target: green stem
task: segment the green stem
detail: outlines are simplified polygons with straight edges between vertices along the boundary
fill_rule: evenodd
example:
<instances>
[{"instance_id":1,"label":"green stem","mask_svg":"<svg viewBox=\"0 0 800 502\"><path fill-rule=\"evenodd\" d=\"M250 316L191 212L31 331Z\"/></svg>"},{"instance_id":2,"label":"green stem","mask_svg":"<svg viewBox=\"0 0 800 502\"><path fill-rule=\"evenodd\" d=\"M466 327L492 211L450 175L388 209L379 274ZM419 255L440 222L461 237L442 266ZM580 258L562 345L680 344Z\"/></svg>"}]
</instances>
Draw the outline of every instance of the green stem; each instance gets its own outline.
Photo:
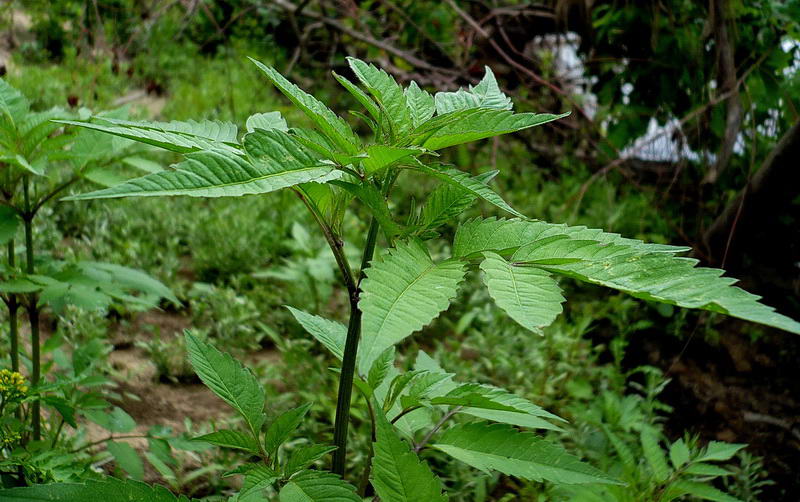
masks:
<instances>
[{"instance_id":1,"label":"green stem","mask_svg":"<svg viewBox=\"0 0 800 502\"><path fill-rule=\"evenodd\" d=\"M34 388L39 385L41 375L40 356L40 343L38 298L35 293L30 293L27 308L31 334L31 348L32 371L31 381ZM25 213L23 218L26 244L26 273L35 274L32 221L34 216L30 199L29 177L27 175L23 180L23 190L25 206ZM37 398L32 404L31 415L33 438L36 442L41 439L41 425L40 402Z\"/></svg>"},{"instance_id":2,"label":"green stem","mask_svg":"<svg viewBox=\"0 0 800 502\"><path fill-rule=\"evenodd\" d=\"M360 334L362 313L358 305L360 292L360 284L374 255L379 227L377 219L372 217L365 246L363 251L359 276L356 286L355 295L351 294L350 301L351 310L346 339L339 383L336 412L334 424L334 444L337 448L333 453L332 471L340 476L344 477L347 449L347 436L349 423L352 392L359 338ZM395 173L389 172L383 182L383 195L387 195L396 177Z\"/></svg>"},{"instance_id":3,"label":"green stem","mask_svg":"<svg viewBox=\"0 0 800 502\"><path fill-rule=\"evenodd\" d=\"M18 342L19 338L18 331L18 314L19 304L16 294L10 293L8 296L9 322L10 346L10 352L12 371L19 372L19 353ZM9 268L13 270L15 267L15 247L13 239L8 242L8 262Z\"/></svg>"},{"instance_id":4,"label":"green stem","mask_svg":"<svg viewBox=\"0 0 800 502\"><path fill-rule=\"evenodd\" d=\"M362 312L358 306L360 292L357 288L355 295L351 295L350 302L351 309L340 376L334 427L334 444L337 448L333 455L332 471L340 476L344 477L347 448L347 437L349 422L352 391L360 333ZM362 255L361 270L359 274L359 283L366 267L372 259L377 239L378 223L373 216L370 226L366 244Z\"/></svg>"}]
</instances>

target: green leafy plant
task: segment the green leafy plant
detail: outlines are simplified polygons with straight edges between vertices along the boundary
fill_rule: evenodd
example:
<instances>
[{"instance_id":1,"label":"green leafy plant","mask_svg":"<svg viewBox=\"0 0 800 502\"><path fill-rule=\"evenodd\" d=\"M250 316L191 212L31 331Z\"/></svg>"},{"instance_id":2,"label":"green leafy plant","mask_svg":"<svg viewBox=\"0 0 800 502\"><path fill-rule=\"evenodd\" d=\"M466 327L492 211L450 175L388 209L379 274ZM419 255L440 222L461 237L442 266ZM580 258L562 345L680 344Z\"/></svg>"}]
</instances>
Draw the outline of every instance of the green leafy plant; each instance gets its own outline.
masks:
<instances>
[{"instance_id":1,"label":"green leafy plant","mask_svg":"<svg viewBox=\"0 0 800 502\"><path fill-rule=\"evenodd\" d=\"M77 387L93 377L82 373L83 367L77 368L72 381L46 382L42 377L40 318L42 308L49 306L56 310L72 305L89 310L102 310L117 302L140 308L152 308L163 298L178 302L170 290L158 281L135 269L106 263L56 259L51 253L37 253L36 218L42 208L53 201L66 189L84 178L96 181L108 180L109 167L131 154L130 148L116 138L99 136L91 131L67 131L53 119L89 117L88 109L75 114L58 108L40 112L32 111L28 99L0 78L0 232L0 243L7 247L7 259L0 267L0 294L8 308L11 374L20 379L22 347L19 338L19 312L24 308L29 324L31 350L29 360L30 387L25 386L24 399L16 399L1 420L7 437L13 435L20 440L15 443L4 442L7 447L43 440L41 402L46 403L62 417L60 423L45 431L48 446L54 446L65 422L75 426L74 415L78 403L67 399L63 392L65 387ZM17 247L17 235L23 232L24 246ZM50 242L48 252L57 245Z\"/></svg>"},{"instance_id":2,"label":"green leafy plant","mask_svg":"<svg viewBox=\"0 0 800 502\"><path fill-rule=\"evenodd\" d=\"M718 270L696 267L698 260L677 256L688 248L646 243L599 230L529 219L507 204L488 184L495 173L473 175L438 160L437 150L545 124L565 115L516 113L489 69L479 84L466 90L430 94L414 83L405 88L377 67L353 58L347 60L361 87L338 75L333 75L367 111L353 113L373 132L370 140L362 140L345 120L272 69L254 60L272 84L306 115L316 128L290 128L278 112L256 114L247 119L247 132L240 138L235 125L214 121L155 123L96 117L91 121L60 121L182 153L185 159L173 167L91 193L74 196L69 200L176 195L218 197L268 193L288 187L306 204L331 249L351 306L347 325L290 307L297 321L341 362L332 445L312 444L286 457L282 446L303 422L308 403L267 421L264 392L256 378L236 360L188 334L189 359L205 384L242 415L245 430L220 430L197 439L260 458L236 470L246 477L239 501L276 488L282 501L361 500L370 483L375 494L385 501L444 500L443 486L421 454L435 449L482 471L495 471L523 479L568 485L621 483L528 429L558 431L563 420L529 401L495 386L459 382L422 351L418 354L413 369L402 373L395 366L395 347L445 312L469 270L480 270L491 298L512 320L536 334L559 317L564 300L557 278L564 277L612 288L649 301L718 312L800 334L800 324L758 302L758 298L738 288ZM353 386L364 395L374 438L357 488L346 480L348 427ZM480 198L514 218L474 218L458 226L447 257L431 256L427 242L438 239L441 228ZM358 269L353 268L345 251L343 215L355 199L369 220ZM401 178L431 177L441 182L421 205L412 204L408 214L401 215L391 199ZM10 491L7 497L51 498L60 496L54 486ZM112 482L64 488L72 493L94 498L120 483ZM130 491L129 499L174 499L134 483L118 489ZM331 473L309 468L333 450ZM381 242L387 249L375 253Z\"/></svg>"}]
</instances>

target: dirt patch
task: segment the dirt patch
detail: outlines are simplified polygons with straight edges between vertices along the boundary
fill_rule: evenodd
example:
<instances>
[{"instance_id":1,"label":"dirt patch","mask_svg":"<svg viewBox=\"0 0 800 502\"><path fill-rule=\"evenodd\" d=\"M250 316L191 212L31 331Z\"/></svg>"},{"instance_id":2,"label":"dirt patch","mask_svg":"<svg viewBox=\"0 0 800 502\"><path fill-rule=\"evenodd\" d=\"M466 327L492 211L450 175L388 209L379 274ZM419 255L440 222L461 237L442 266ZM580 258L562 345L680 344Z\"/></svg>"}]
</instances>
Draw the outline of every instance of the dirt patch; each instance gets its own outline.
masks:
<instances>
[{"instance_id":1,"label":"dirt patch","mask_svg":"<svg viewBox=\"0 0 800 502\"><path fill-rule=\"evenodd\" d=\"M754 343L737 331L741 324L733 321L726 324L718 344L712 344L698 338L687 340L659 334L642 334L631 340L625 364L631 367L643 364L659 366L672 381L660 398L675 409L667 424L668 433L676 440L686 430L700 434L702 439L747 443L751 453L764 457L764 465L776 485L765 488L762 500L777 502L794 502L800 499L800 480L795 469L800 463L800 383L796 371L797 361L800 356L800 342L795 337L778 333Z\"/></svg>"}]
</instances>

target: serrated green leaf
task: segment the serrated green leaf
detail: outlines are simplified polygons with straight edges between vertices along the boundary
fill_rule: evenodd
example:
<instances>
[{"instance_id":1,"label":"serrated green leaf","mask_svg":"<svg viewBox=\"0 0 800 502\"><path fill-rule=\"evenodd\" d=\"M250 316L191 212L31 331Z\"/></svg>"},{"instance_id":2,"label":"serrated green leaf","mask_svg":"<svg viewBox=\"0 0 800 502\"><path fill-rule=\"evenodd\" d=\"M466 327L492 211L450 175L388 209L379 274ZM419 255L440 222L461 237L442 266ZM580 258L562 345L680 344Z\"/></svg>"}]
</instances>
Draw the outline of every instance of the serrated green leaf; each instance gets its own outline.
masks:
<instances>
[{"instance_id":1,"label":"serrated green leaf","mask_svg":"<svg viewBox=\"0 0 800 502\"><path fill-rule=\"evenodd\" d=\"M552 414L527 400L500 388L483 384L469 383L459 385L443 395L436 395L430 399L431 404L436 405L463 406L460 412L498 422L538 429L561 430L561 428L544 419L565 421L559 417Z\"/></svg>"},{"instance_id":2,"label":"serrated green leaf","mask_svg":"<svg viewBox=\"0 0 800 502\"><path fill-rule=\"evenodd\" d=\"M200 436L191 439L195 441L205 442L217 446L228 448L240 449L246 451L255 455L259 455L259 446L257 440L250 435L238 431L226 429L221 429L216 431Z\"/></svg>"},{"instance_id":3,"label":"serrated green leaf","mask_svg":"<svg viewBox=\"0 0 800 502\"><path fill-rule=\"evenodd\" d=\"M244 367L229 354L221 352L214 347L187 332L185 336L189 359L193 367L203 382L209 389L235 409L245 420L253 434L257 434L260 430L263 422L263 411L265 403L265 397L264 390L250 370Z\"/></svg>"},{"instance_id":4,"label":"serrated green leaf","mask_svg":"<svg viewBox=\"0 0 800 502\"><path fill-rule=\"evenodd\" d=\"M366 270L366 278L361 285L363 293L359 305L363 313L359 359L359 372L365 376L373 362L383 351L401 341L433 320L441 311L445 310L456 294L458 286L464 275L464 265L457 261L445 261L437 264L433 262L424 246L417 241L400 242Z\"/></svg>"},{"instance_id":5,"label":"serrated green leaf","mask_svg":"<svg viewBox=\"0 0 800 502\"><path fill-rule=\"evenodd\" d=\"M239 496L242 499L251 495L259 493L276 482L280 478L280 474L265 465L258 464L254 464L245 471L245 478Z\"/></svg>"},{"instance_id":6,"label":"serrated green leaf","mask_svg":"<svg viewBox=\"0 0 800 502\"><path fill-rule=\"evenodd\" d=\"M426 122L433 117L436 110L434 97L426 91L420 88L416 82L412 81L404 91L413 125L415 128Z\"/></svg>"},{"instance_id":7,"label":"serrated green leaf","mask_svg":"<svg viewBox=\"0 0 800 502\"><path fill-rule=\"evenodd\" d=\"M643 454L645 459L650 467L653 477L657 481L662 482L666 481L669 475L670 471L660 444L658 433L650 426L642 428L640 436Z\"/></svg>"},{"instance_id":8,"label":"serrated green leaf","mask_svg":"<svg viewBox=\"0 0 800 502\"><path fill-rule=\"evenodd\" d=\"M442 493L443 488L441 482L431 471L427 464L419 460L407 443L403 442L396 434L392 426L388 421L382 411L376 405L376 441L373 446L374 450L374 456L372 462L372 484L377 495L385 502L447 501L447 496Z\"/></svg>"},{"instance_id":9,"label":"serrated green leaf","mask_svg":"<svg viewBox=\"0 0 800 502\"><path fill-rule=\"evenodd\" d=\"M471 192L455 184L442 182L429 195L421 211L420 224L423 229L433 229L452 220L473 204L478 197ZM487 184L496 176L499 171L493 170L475 176L474 179L482 183Z\"/></svg>"},{"instance_id":10,"label":"serrated green leaf","mask_svg":"<svg viewBox=\"0 0 800 502\"><path fill-rule=\"evenodd\" d=\"M347 79L334 72L332 72L335 79L353 95L356 99L376 121L381 121L381 112L379 107L370 97L354 84Z\"/></svg>"},{"instance_id":11,"label":"serrated green leaf","mask_svg":"<svg viewBox=\"0 0 800 502\"><path fill-rule=\"evenodd\" d=\"M385 198L377 188L372 183L351 183L339 180L332 180L331 184L342 188L360 200L371 212L388 238L396 236L402 233L402 229L393 219Z\"/></svg>"},{"instance_id":12,"label":"serrated green leaf","mask_svg":"<svg viewBox=\"0 0 800 502\"><path fill-rule=\"evenodd\" d=\"M466 90L462 88L455 92L439 92L434 96L436 111L439 115L451 112L473 108L488 108L502 110L510 110L514 107L511 99L502 92L491 69L486 65L485 75L479 84Z\"/></svg>"},{"instance_id":13,"label":"serrated green leaf","mask_svg":"<svg viewBox=\"0 0 800 502\"><path fill-rule=\"evenodd\" d=\"M190 502L185 496L176 496L167 489L161 486L150 486L140 482L131 480L120 480L108 477L100 481L90 481L84 484L70 483L61 483L0 490L0 499L4 502L94 502L98 501L113 502Z\"/></svg>"},{"instance_id":14,"label":"serrated green leaf","mask_svg":"<svg viewBox=\"0 0 800 502\"><path fill-rule=\"evenodd\" d=\"M22 121L29 109L29 102L21 92L10 85L4 79L0 78L0 113L4 118L8 120L13 124Z\"/></svg>"},{"instance_id":15,"label":"serrated green leaf","mask_svg":"<svg viewBox=\"0 0 800 502\"><path fill-rule=\"evenodd\" d=\"M279 502L362 502L361 498L356 494L356 488L333 474L319 471L308 470L299 473L292 477L281 490L279 494Z\"/></svg>"},{"instance_id":16,"label":"serrated green leaf","mask_svg":"<svg viewBox=\"0 0 800 502\"><path fill-rule=\"evenodd\" d=\"M736 280L721 276L723 270L696 268L697 260L672 255L686 249L656 244L650 244L583 227L569 227L534 221L489 219L468 221L458 229L453 247L453 255L465 257L489 250L504 255L511 255L511 261L534 265L544 270L568 276L579 280L620 290L638 298L689 308L708 310L779 328L800 334L800 323L775 312L772 308L758 302L759 297L732 286Z\"/></svg>"},{"instance_id":17,"label":"serrated green leaf","mask_svg":"<svg viewBox=\"0 0 800 502\"><path fill-rule=\"evenodd\" d=\"M451 167L443 166L433 167L417 162L415 165L415 169L437 178L456 187L466 191L475 196L481 198L503 210L520 217L525 217L509 205L480 179L472 176L467 173Z\"/></svg>"},{"instance_id":18,"label":"serrated green leaf","mask_svg":"<svg viewBox=\"0 0 800 502\"><path fill-rule=\"evenodd\" d=\"M267 454L274 457L280 445L290 438L291 436L304 420L305 416L311 407L311 403L307 403L295 408L287 411L280 415L271 423L266 432L264 441Z\"/></svg>"},{"instance_id":19,"label":"serrated green leaf","mask_svg":"<svg viewBox=\"0 0 800 502\"><path fill-rule=\"evenodd\" d=\"M569 115L569 113L559 115L527 113L515 114L510 111L485 108L472 108L452 112L441 115L428 121L415 131L410 137L411 144L421 146L429 150L437 150L461 144L515 132L559 119Z\"/></svg>"},{"instance_id":20,"label":"serrated green leaf","mask_svg":"<svg viewBox=\"0 0 800 502\"><path fill-rule=\"evenodd\" d=\"M305 92L278 73L274 68L266 66L252 58L249 58L267 77L274 86L280 91L297 107L306 114L329 139L340 149L344 152L351 155L356 154L361 143L348 124L329 109L321 102L311 95Z\"/></svg>"},{"instance_id":21,"label":"serrated green leaf","mask_svg":"<svg viewBox=\"0 0 800 502\"><path fill-rule=\"evenodd\" d=\"M395 360L395 351L394 347L390 347L383 352L373 363L367 375L367 384L373 390L378 388L386 378Z\"/></svg>"},{"instance_id":22,"label":"serrated green leaf","mask_svg":"<svg viewBox=\"0 0 800 502\"><path fill-rule=\"evenodd\" d=\"M562 304L565 300L557 283L548 272L529 266L521 266L510 263L495 253L485 252L480 268L484 273L484 281L494 302L520 325L536 333L541 333L543 328L550 325L563 310Z\"/></svg>"},{"instance_id":23,"label":"serrated green leaf","mask_svg":"<svg viewBox=\"0 0 800 502\"><path fill-rule=\"evenodd\" d=\"M117 465L134 480L141 481L144 476L144 465L141 459L132 446L124 442L107 441L106 445L108 450L112 455Z\"/></svg>"},{"instance_id":24,"label":"serrated green leaf","mask_svg":"<svg viewBox=\"0 0 800 502\"><path fill-rule=\"evenodd\" d=\"M198 122L192 120L185 122L138 122L114 119L106 117L95 117L104 123L64 120L56 120L57 123L77 126L106 133L173 151L181 153L186 153L212 149L234 154L239 152L236 126L232 124L206 120Z\"/></svg>"},{"instance_id":25,"label":"serrated green leaf","mask_svg":"<svg viewBox=\"0 0 800 502\"><path fill-rule=\"evenodd\" d=\"M288 477L310 466L315 462L336 449L336 446L320 444L313 444L299 447L293 450L290 454L284 469L284 477Z\"/></svg>"},{"instance_id":26,"label":"serrated green leaf","mask_svg":"<svg viewBox=\"0 0 800 502\"><path fill-rule=\"evenodd\" d=\"M314 315L308 313L290 306L285 306L302 326L305 330L325 346L339 360L343 359L344 348L347 332L347 328L339 322L333 321Z\"/></svg>"},{"instance_id":27,"label":"serrated green leaf","mask_svg":"<svg viewBox=\"0 0 800 502\"><path fill-rule=\"evenodd\" d=\"M684 473L702 476L728 476L735 474L731 471L715 465L701 463L692 463L684 469Z\"/></svg>"},{"instance_id":28,"label":"serrated green leaf","mask_svg":"<svg viewBox=\"0 0 800 502\"><path fill-rule=\"evenodd\" d=\"M678 492L702 499L717 502L742 502L741 500L719 490L708 484L698 482L683 480L677 480L672 487Z\"/></svg>"},{"instance_id":29,"label":"serrated green leaf","mask_svg":"<svg viewBox=\"0 0 800 502\"><path fill-rule=\"evenodd\" d=\"M618 481L569 454L557 445L546 441L529 432L520 432L507 425L478 422L464 425L459 425L447 430L439 440L432 446L475 468L488 472L492 470L529 480L539 481L546 480L562 484L578 484L591 483L620 484Z\"/></svg>"},{"instance_id":30,"label":"serrated green leaf","mask_svg":"<svg viewBox=\"0 0 800 502\"><path fill-rule=\"evenodd\" d=\"M611 430L607 425L601 423L601 427L604 432L617 453L622 464L627 470L633 470L637 468L637 462L632 451L627 444L614 433Z\"/></svg>"},{"instance_id":31,"label":"serrated green leaf","mask_svg":"<svg viewBox=\"0 0 800 502\"><path fill-rule=\"evenodd\" d=\"M742 449L747 446L744 444L730 443L714 441L711 441L695 460L699 462L710 461L728 461Z\"/></svg>"},{"instance_id":32,"label":"serrated green leaf","mask_svg":"<svg viewBox=\"0 0 800 502\"><path fill-rule=\"evenodd\" d=\"M261 129L265 130L276 129L284 132L288 132L288 126L286 121L278 111L272 111L274 112L258 113L249 116L246 122L246 128L248 132L253 132L257 129Z\"/></svg>"},{"instance_id":33,"label":"serrated green leaf","mask_svg":"<svg viewBox=\"0 0 800 502\"><path fill-rule=\"evenodd\" d=\"M690 457L690 451L683 439L679 439L670 445L669 454L670 460L674 468L678 469L687 463Z\"/></svg>"},{"instance_id":34,"label":"serrated green leaf","mask_svg":"<svg viewBox=\"0 0 800 502\"><path fill-rule=\"evenodd\" d=\"M424 150L416 147L398 147L387 145L368 145L365 150L367 154L366 158L362 159L362 164L366 173L371 175L401 160L410 158L410 157L424 153Z\"/></svg>"},{"instance_id":35,"label":"serrated green leaf","mask_svg":"<svg viewBox=\"0 0 800 502\"><path fill-rule=\"evenodd\" d=\"M348 56L347 60L351 69L358 78L382 108L391 126L395 139L403 136L411 129L413 125L405 94L402 88L389 74L373 65Z\"/></svg>"},{"instance_id":36,"label":"serrated green leaf","mask_svg":"<svg viewBox=\"0 0 800 502\"><path fill-rule=\"evenodd\" d=\"M219 197L266 193L307 182L324 182L341 177L342 173L331 166L318 161L303 165L301 158L291 156L298 151L276 148L271 157L257 157L252 163L241 157L218 151L204 151L187 154L185 160L166 170L134 179L108 189L68 197L63 200L80 200L104 198L180 195L196 197ZM263 132L259 130L247 135L246 139ZM278 131L273 133L289 136ZM290 148L289 140L284 144Z\"/></svg>"},{"instance_id":37,"label":"serrated green leaf","mask_svg":"<svg viewBox=\"0 0 800 502\"><path fill-rule=\"evenodd\" d=\"M532 251L536 243L546 243L548 239L559 239L568 238L576 240L593 241L608 245L622 245L649 253L664 253L673 254L687 251L691 248L645 243L639 240L624 238L618 234L605 232L601 230L588 228L584 226L574 226L522 219L476 218L465 222L458 228L453 245L453 256L470 257L489 250L505 256L509 256L525 245ZM544 249L538 253L544 256Z\"/></svg>"}]
</instances>

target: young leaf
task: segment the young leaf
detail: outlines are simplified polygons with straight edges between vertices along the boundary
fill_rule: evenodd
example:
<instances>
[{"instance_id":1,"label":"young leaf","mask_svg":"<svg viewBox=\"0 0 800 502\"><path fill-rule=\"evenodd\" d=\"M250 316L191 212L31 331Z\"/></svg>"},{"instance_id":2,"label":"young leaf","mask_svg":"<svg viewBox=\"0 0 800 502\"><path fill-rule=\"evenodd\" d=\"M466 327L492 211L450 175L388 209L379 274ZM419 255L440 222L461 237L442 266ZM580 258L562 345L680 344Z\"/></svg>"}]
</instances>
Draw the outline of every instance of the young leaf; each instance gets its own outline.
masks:
<instances>
[{"instance_id":1,"label":"young leaf","mask_svg":"<svg viewBox=\"0 0 800 502\"><path fill-rule=\"evenodd\" d=\"M259 493L271 485L280 478L280 474L265 465L259 464L255 464L245 471L245 478L239 496L241 500L253 494Z\"/></svg>"},{"instance_id":2,"label":"young leaf","mask_svg":"<svg viewBox=\"0 0 800 502\"><path fill-rule=\"evenodd\" d=\"M607 484L620 484L619 482L564 451L561 447L539 438L532 433L518 431L509 426L501 424L489 424L481 422L455 426L448 431L432 446L471 466L484 471L496 470L505 474L536 481L546 480L562 484L602 483Z\"/></svg>"},{"instance_id":3,"label":"young leaf","mask_svg":"<svg viewBox=\"0 0 800 502\"><path fill-rule=\"evenodd\" d=\"M288 126L286 121L277 110L273 112L261 113L257 113L248 117L246 124L247 132L253 132L257 129L261 129L265 130L276 129L284 132L288 132Z\"/></svg>"},{"instance_id":4,"label":"young leaf","mask_svg":"<svg viewBox=\"0 0 800 502\"><path fill-rule=\"evenodd\" d=\"M477 177L472 177L467 173L451 167L441 166L434 168L418 162L415 165L415 169L437 178L456 187L466 191L475 196L481 198L503 210L520 217L525 217L510 206L496 193Z\"/></svg>"},{"instance_id":5,"label":"young leaf","mask_svg":"<svg viewBox=\"0 0 800 502\"><path fill-rule=\"evenodd\" d=\"M395 351L394 347L390 347L383 352L373 363L368 373L367 382L368 386L373 390L378 388L386 378L395 360Z\"/></svg>"},{"instance_id":6,"label":"young leaf","mask_svg":"<svg viewBox=\"0 0 800 502\"><path fill-rule=\"evenodd\" d=\"M735 474L731 471L714 465L702 463L692 463L684 469L684 473L705 476L711 476L715 477L720 476L729 476Z\"/></svg>"},{"instance_id":7,"label":"young leaf","mask_svg":"<svg viewBox=\"0 0 800 502\"><path fill-rule=\"evenodd\" d=\"M650 467L653 474L653 478L657 481L662 482L666 481L669 475L670 470L668 466L658 438L658 433L651 427L647 426L642 429L641 434L641 442L644 457Z\"/></svg>"},{"instance_id":8,"label":"young leaf","mask_svg":"<svg viewBox=\"0 0 800 502\"><path fill-rule=\"evenodd\" d=\"M310 470L305 470L292 477L281 490L279 494L279 502L362 502L361 498L356 493L356 488L333 474L325 472Z\"/></svg>"},{"instance_id":9,"label":"young leaf","mask_svg":"<svg viewBox=\"0 0 800 502\"><path fill-rule=\"evenodd\" d=\"M291 452L284 468L284 477L289 477L297 472L310 466L315 462L336 449L336 446L320 444L312 444L299 447Z\"/></svg>"},{"instance_id":10,"label":"young leaf","mask_svg":"<svg viewBox=\"0 0 800 502\"><path fill-rule=\"evenodd\" d=\"M340 323L323 318L319 316L313 315L290 306L285 306L302 326L305 330L324 345L337 359L342 360L343 356L347 330L345 326Z\"/></svg>"},{"instance_id":11,"label":"young leaf","mask_svg":"<svg viewBox=\"0 0 800 502\"><path fill-rule=\"evenodd\" d=\"M429 195L425 204L422 208L420 223L423 229L433 229L448 222L460 214L466 209L471 206L478 197L471 192L454 184L442 182ZM478 175L473 178L482 183L487 184L497 175L499 171L493 170Z\"/></svg>"},{"instance_id":12,"label":"young leaf","mask_svg":"<svg viewBox=\"0 0 800 502\"><path fill-rule=\"evenodd\" d=\"M356 197L366 206L379 223L382 229L388 238L396 236L402 233L402 229L393 219L385 198L377 188L372 184L368 182L364 183L351 183L338 180L331 181L331 184L342 188Z\"/></svg>"},{"instance_id":13,"label":"young leaf","mask_svg":"<svg viewBox=\"0 0 800 502\"><path fill-rule=\"evenodd\" d=\"M728 461L740 450L747 446L744 444L730 443L714 441L711 441L697 459L694 459L699 462L714 461Z\"/></svg>"},{"instance_id":14,"label":"young leaf","mask_svg":"<svg viewBox=\"0 0 800 502\"><path fill-rule=\"evenodd\" d=\"M416 147L398 147L386 145L370 145L366 147L367 157L361 160L365 171L369 176L401 160L424 153L424 150Z\"/></svg>"},{"instance_id":15,"label":"young leaf","mask_svg":"<svg viewBox=\"0 0 800 502\"><path fill-rule=\"evenodd\" d=\"M461 144L510 133L536 126L565 117L568 113L558 115L526 113L515 114L510 111L485 108L474 108L447 113L430 120L412 134L411 144L421 146L430 150L437 150Z\"/></svg>"},{"instance_id":16,"label":"young leaf","mask_svg":"<svg viewBox=\"0 0 800 502\"><path fill-rule=\"evenodd\" d=\"M358 138L353 132L349 125L314 97L287 80L272 67L268 67L252 58L249 58L267 77L275 87L285 95L289 100L309 117L317 126L340 150L351 155L358 153L360 143Z\"/></svg>"},{"instance_id":17,"label":"young leaf","mask_svg":"<svg viewBox=\"0 0 800 502\"><path fill-rule=\"evenodd\" d=\"M144 466L142 460L131 445L123 442L107 441L106 444L108 450L112 455L117 465L134 480L141 481L144 476Z\"/></svg>"},{"instance_id":18,"label":"young leaf","mask_svg":"<svg viewBox=\"0 0 800 502\"><path fill-rule=\"evenodd\" d=\"M536 333L541 333L542 329L551 324L562 311L562 304L565 300L558 285L548 272L529 266L521 266L510 263L495 253L484 252L485 258L479 267L484 273L484 281L494 302L520 325Z\"/></svg>"},{"instance_id":19,"label":"young leaf","mask_svg":"<svg viewBox=\"0 0 800 502\"><path fill-rule=\"evenodd\" d=\"M426 91L420 88L416 82L412 81L404 92L414 128L419 126L429 120L434 114L436 110L433 97Z\"/></svg>"},{"instance_id":20,"label":"young leaf","mask_svg":"<svg viewBox=\"0 0 800 502\"><path fill-rule=\"evenodd\" d=\"M669 456L674 468L678 469L687 463L690 458L690 451L683 439L679 439L670 445Z\"/></svg>"},{"instance_id":21,"label":"young leaf","mask_svg":"<svg viewBox=\"0 0 800 502\"><path fill-rule=\"evenodd\" d=\"M424 246L417 241L401 242L379 261L373 262L367 271L362 287L363 294L359 306L363 312L361 339L359 354L359 373L366 375L374 360L385 350L425 326L447 307L456 294L458 285L464 277L464 265L458 261L433 262Z\"/></svg>"},{"instance_id":22,"label":"young leaf","mask_svg":"<svg viewBox=\"0 0 800 502\"><path fill-rule=\"evenodd\" d=\"M405 94L401 86L389 74L373 65L351 57L347 57L348 63L357 77L382 107L392 128L395 138L399 138L405 135L413 125Z\"/></svg>"},{"instance_id":23,"label":"young leaf","mask_svg":"<svg viewBox=\"0 0 800 502\"><path fill-rule=\"evenodd\" d=\"M264 442L267 453L273 458L281 444L288 440L295 431L301 424L312 405L311 403L307 403L296 408L290 410L280 415L271 423L266 432Z\"/></svg>"},{"instance_id":24,"label":"young leaf","mask_svg":"<svg viewBox=\"0 0 800 502\"><path fill-rule=\"evenodd\" d=\"M185 338L191 364L205 385L217 395L235 409L245 420L253 434L257 435L263 423L263 411L265 403L265 397L264 390L250 370L244 367L229 354L220 351L187 332Z\"/></svg>"},{"instance_id":25,"label":"young leaf","mask_svg":"<svg viewBox=\"0 0 800 502\"><path fill-rule=\"evenodd\" d=\"M431 471L427 464L420 461L407 444L399 438L379 407L375 405L376 411L376 441L374 445L374 456L372 462L372 485L383 502L409 502L424 501L429 502L446 501L448 497L441 492L443 488L441 482Z\"/></svg>"},{"instance_id":26,"label":"young leaf","mask_svg":"<svg viewBox=\"0 0 800 502\"><path fill-rule=\"evenodd\" d=\"M0 499L4 502L74 502L79 501L128 502L189 502L188 498L172 494L168 489L157 485L152 487L140 482L129 480L124 481L109 477L97 481L89 481L84 484L70 483L58 483L0 490Z\"/></svg>"},{"instance_id":27,"label":"young leaf","mask_svg":"<svg viewBox=\"0 0 800 502\"><path fill-rule=\"evenodd\" d=\"M689 495L703 500L707 500L715 502L742 502L741 500L721 491L706 483L683 480L678 479L670 488L669 495Z\"/></svg>"},{"instance_id":28,"label":"young leaf","mask_svg":"<svg viewBox=\"0 0 800 502\"><path fill-rule=\"evenodd\" d=\"M4 79L0 78L0 116L14 124L21 121L27 113L29 109L29 102L21 92L10 85Z\"/></svg>"},{"instance_id":29,"label":"young leaf","mask_svg":"<svg viewBox=\"0 0 800 502\"><path fill-rule=\"evenodd\" d=\"M332 72L335 79L353 95L356 99L376 121L380 121L382 115L379 107L371 98L358 87L347 79L333 72Z\"/></svg>"},{"instance_id":30,"label":"young leaf","mask_svg":"<svg viewBox=\"0 0 800 502\"><path fill-rule=\"evenodd\" d=\"M488 420L524 427L539 429L562 430L544 419L565 421L559 417L550 413L527 400L505 390L494 386L472 383L459 385L445 393L436 395L431 397L431 404L436 405L463 406L459 412Z\"/></svg>"},{"instance_id":31,"label":"young leaf","mask_svg":"<svg viewBox=\"0 0 800 502\"><path fill-rule=\"evenodd\" d=\"M118 136L180 153L186 153L213 149L235 154L239 152L236 126L232 124L212 121L204 121L172 122L168 123L158 122L137 122L113 119L105 117L96 117L102 123L65 120L54 121L62 124L73 125Z\"/></svg>"},{"instance_id":32,"label":"young leaf","mask_svg":"<svg viewBox=\"0 0 800 502\"><path fill-rule=\"evenodd\" d=\"M470 86L469 90L460 89L455 92L439 92L434 96L435 100L436 112L440 115L451 112L473 108L489 108L501 110L511 110L513 106L512 100L500 90L492 70L486 65L485 76L476 87Z\"/></svg>"},{"instance_id":33,"label":"young leaf","mask_svg":"<svg viewBox=\"0 0 800 502\"><path fill-rule=\"evenodd\" d=\"M239 449L246 451L254 455L258 455L260 450L257 440L250 435L242 433L238 431L226 429L221 429L211 433L196 437L191 440L196 441L200 441L212 444L221 447Z\"/></svg>"},{"instance_id":34,"label":"young leaf","mask_svg":"<svg viewBox=\"0 0 800 502\"><path fill-rule=\"evenodd\" d=\"M252 163L240 157L219 151L210 150L187 154L185 160L177 164L173 168L134 179L110 188L65 198L64 200L78 200L140 196L185 195L195 197L217 197L267 193L287 187L309 182L324 182L341 177L343 173L335 170L333 166L317 161L309 164L300 164L296 158L288 157L295 162L286 162L282 159L269 157L259 157ZM285 154L287 150L275 151L275 155ZM267 133L260 130L250 134Z\"/></svg>"}]
</instances>

